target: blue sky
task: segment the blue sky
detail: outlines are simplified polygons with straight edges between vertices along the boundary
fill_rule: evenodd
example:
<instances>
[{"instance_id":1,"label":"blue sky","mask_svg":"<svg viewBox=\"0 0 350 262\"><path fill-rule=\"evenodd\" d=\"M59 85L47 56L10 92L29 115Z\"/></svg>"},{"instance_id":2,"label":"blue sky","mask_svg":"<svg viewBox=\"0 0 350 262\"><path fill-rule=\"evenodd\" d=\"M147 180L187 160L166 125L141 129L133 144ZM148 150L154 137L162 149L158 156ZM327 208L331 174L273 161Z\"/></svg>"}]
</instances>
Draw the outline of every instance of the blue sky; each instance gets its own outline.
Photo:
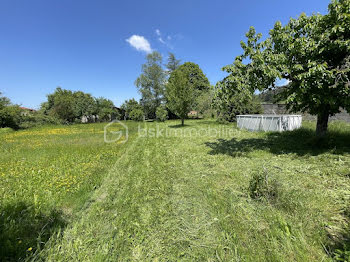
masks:
<instances>
[{"instance_id":1,"label":"blue sky","mask_svg":"<svg viewBox=\"0 0 350 262\"><path fill-rule=\"evenodd\" d=\"M165 56L172 51L182 62L189 61L198 63L213 85L226 75L221 70L222 66L232 63L235 56L241 54L240 42L251 25L265 36L277 20L286 23L290 17L296 17L302 12L310 14L319 12L323 14L327 12L328 0L297 0L289 1L275 0L197 1L189 0L165 1L149 1L61 0L21 0L0 0L0 91L14 102L27 107L37 108L58 85L66 89L85 91L97 97L103 96L112 100L116 105L120 105L125 99L140 97L133 83L140 73L141 65L145 60L146 51L156 50Z\"/></svg>"}]
</instances>

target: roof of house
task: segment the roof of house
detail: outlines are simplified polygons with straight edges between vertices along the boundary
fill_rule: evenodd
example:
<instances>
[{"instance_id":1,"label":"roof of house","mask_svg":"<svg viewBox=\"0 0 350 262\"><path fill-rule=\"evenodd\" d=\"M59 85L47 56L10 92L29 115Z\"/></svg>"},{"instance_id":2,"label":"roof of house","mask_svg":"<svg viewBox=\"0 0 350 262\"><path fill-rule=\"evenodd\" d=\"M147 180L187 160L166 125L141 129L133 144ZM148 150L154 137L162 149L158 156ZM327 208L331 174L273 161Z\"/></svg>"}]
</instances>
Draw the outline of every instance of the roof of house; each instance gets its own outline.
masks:
<instances>
[{"instance_id":1,"label":"roof of house","mask_svg":"<svg viewBox=\"0 0 350 262\"><path fill-rule=\"evenodd\" d=\"M33 112L37 110L25 107L20 107L20 109L31 111Z\"/></svg>"}]
</instances>

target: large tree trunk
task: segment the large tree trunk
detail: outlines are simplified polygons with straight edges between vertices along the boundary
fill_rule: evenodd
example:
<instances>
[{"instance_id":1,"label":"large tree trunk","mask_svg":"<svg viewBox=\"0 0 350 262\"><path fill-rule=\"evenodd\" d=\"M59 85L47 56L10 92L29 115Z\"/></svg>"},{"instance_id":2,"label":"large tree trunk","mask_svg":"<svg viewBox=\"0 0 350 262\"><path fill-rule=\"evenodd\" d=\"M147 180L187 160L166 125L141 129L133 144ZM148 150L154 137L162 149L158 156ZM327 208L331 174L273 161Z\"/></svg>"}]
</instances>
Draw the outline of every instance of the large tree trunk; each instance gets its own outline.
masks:
<instances>
[{"instance_id":1,"label":"large tree trunk","mask_svg":"<svg viewBox=\"0 0 350 262\"><path fill-rule=\"evenodd\" d=\"M319 136L324 136L327 132L329 116L329 114L328 110L323 110L325 111L320 112L317 117L316 135Z\"/></svg>"},{"instance_id":2,"label":"large tree trunk","mask_svg":"<svg viewBox=\"0 0 350 262\"><path fill-rule=\"evenodd\" d=\"M181 125L184 126L184 118L182 118L181 121Z\"/></svg>"}]
</instances>

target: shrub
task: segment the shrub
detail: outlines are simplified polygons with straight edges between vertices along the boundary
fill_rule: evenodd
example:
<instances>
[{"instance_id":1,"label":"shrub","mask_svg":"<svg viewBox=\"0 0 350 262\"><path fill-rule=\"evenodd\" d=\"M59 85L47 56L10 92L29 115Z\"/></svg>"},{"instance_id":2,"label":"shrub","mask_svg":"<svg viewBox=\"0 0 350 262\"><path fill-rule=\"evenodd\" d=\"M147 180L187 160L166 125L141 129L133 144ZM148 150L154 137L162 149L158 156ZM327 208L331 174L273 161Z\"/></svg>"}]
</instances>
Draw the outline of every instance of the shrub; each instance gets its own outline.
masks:
<instances>
[{"instance_id":1,"label":"shrub","mask_svg":"<svg viewBox=\"0 0 350 262\"><path fill-rule=\"evenodd\" d=\"M253 98L245 97L241 97L241 95L237 94L238 95L225 99L219 96L216 97L214 101L214 106L216 109L218 114L218 118L219 122L231 122L236 121L236 115L245 114L261 114L263 111L260 102L256 96L251 97Z\"/></svg>"},{"instance_id":2,"label":"shrub","mask_svg":"<svg viewBox=\"0 0 350 262\"><path fill-rule=\"evenodd\" d=\"M21 116L21 121L19 127L25 129L25 128L29 128L37 126L48 125L56 125L61 124L60 120L52 116L43 114L44 113L39 112L35 112L30 114Z\"/></svg>"},{"instance_id":3,"label":"shrub","mask_svg":"<svg viewBox=\"0 0 350 262\"><path fill-rule=\"evenodd\" d=\"M20 128L21 114L21 110L18 106L14 105L10 105L2 108L0 108L0 127L9 127L14 129L18 129Z\"/></svg>"},{"instance_id":4,"label":"shrub","mask_svg":"<svg viewBox=\"0 0 350 262\"><path fill-rule=\"evenodd\" d=\"M165 122L163 121L167 120L168 116L168 113L164 106L159 106L156 110L156 118L158 121Z\"/></svg>"},{"instance_id":5,"label":"shrub","mask_svg":"<svg viewBox=\"0 0 350 262\"><path fill-rule=\"evenodd\" d=\"M261 200L273 201L277 199L278 196L279 186L278 182L274 179L270 178L269 177L265 169L263 172L258 173L254 174L250 181L248 191L249 189L249 194L252 199Z\"/></svg>"},{"instance_id":6,"label":"shrub","mask_svg":"<svg viewBox=\"0 0 350 262\"><path fill-rule=\"evenodd\" d=\"M129 116L131 120L138 121L143 121L144 117L144 114L142 110L140 109L134 109L129 113L131 114Z\"/></svg>"}]
</instances>

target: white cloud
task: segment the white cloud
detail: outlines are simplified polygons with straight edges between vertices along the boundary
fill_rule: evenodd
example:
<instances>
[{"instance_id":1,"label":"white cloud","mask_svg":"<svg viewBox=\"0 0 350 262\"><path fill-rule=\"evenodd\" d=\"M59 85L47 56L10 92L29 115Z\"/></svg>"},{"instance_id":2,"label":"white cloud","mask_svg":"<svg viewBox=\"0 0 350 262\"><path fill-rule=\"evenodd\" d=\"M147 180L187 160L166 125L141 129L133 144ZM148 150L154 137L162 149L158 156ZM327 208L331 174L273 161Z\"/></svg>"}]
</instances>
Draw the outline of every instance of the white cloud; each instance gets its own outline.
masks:
<instances>
[{"instance_id":1,"label":"white cloud","mask_svg":"<svg viewBox=\"0 0 350 262\"><path fill-rule=\"evenodd\" d=\"M152 49L148 40L142 36L137 35L133 35L127 39L126 40L129 44L137 50L139 51L143 51L147 53L153 52L152 51Z\"/></svg>"},{"instance_id":2,"label":"white cloud","mask_svg":"<svg viewBox=\"0 0 350 262\"><path fill-rule=\"evenodd\" d=\"M157 40L161 43L167 46L168 48L173 49L173 47L171 43L171 41L173 38L172 36L168 35L164 35L164 38L162 35L161 31L159 29L155 29L155 33L157 36Z\"/></svg>"},{"instance_id":3,"label":"white cloud","mask_svg":"<svg viewBox=\"0 0 350 262\"><path fill-rule=\"evenodd\" d=\"M167 42L162 38L162 35L159 29L156 29L155 32L156 33L158 37L158 41L165 45L169 46ZM171 40L171 37L169 36L166 38L164 39L167 39L168 41Z\"/></svg>"},{"instance_id":4,"label":"white cloud","mask_svg":"<svg viewBox=\"0 0 350 262\"><path fill-rule=\"evenodd\" d=\"M166 44L164 40L163 41L162 37L159 37L158 39L161 43Z\"/></svg>"}]
</instances>

